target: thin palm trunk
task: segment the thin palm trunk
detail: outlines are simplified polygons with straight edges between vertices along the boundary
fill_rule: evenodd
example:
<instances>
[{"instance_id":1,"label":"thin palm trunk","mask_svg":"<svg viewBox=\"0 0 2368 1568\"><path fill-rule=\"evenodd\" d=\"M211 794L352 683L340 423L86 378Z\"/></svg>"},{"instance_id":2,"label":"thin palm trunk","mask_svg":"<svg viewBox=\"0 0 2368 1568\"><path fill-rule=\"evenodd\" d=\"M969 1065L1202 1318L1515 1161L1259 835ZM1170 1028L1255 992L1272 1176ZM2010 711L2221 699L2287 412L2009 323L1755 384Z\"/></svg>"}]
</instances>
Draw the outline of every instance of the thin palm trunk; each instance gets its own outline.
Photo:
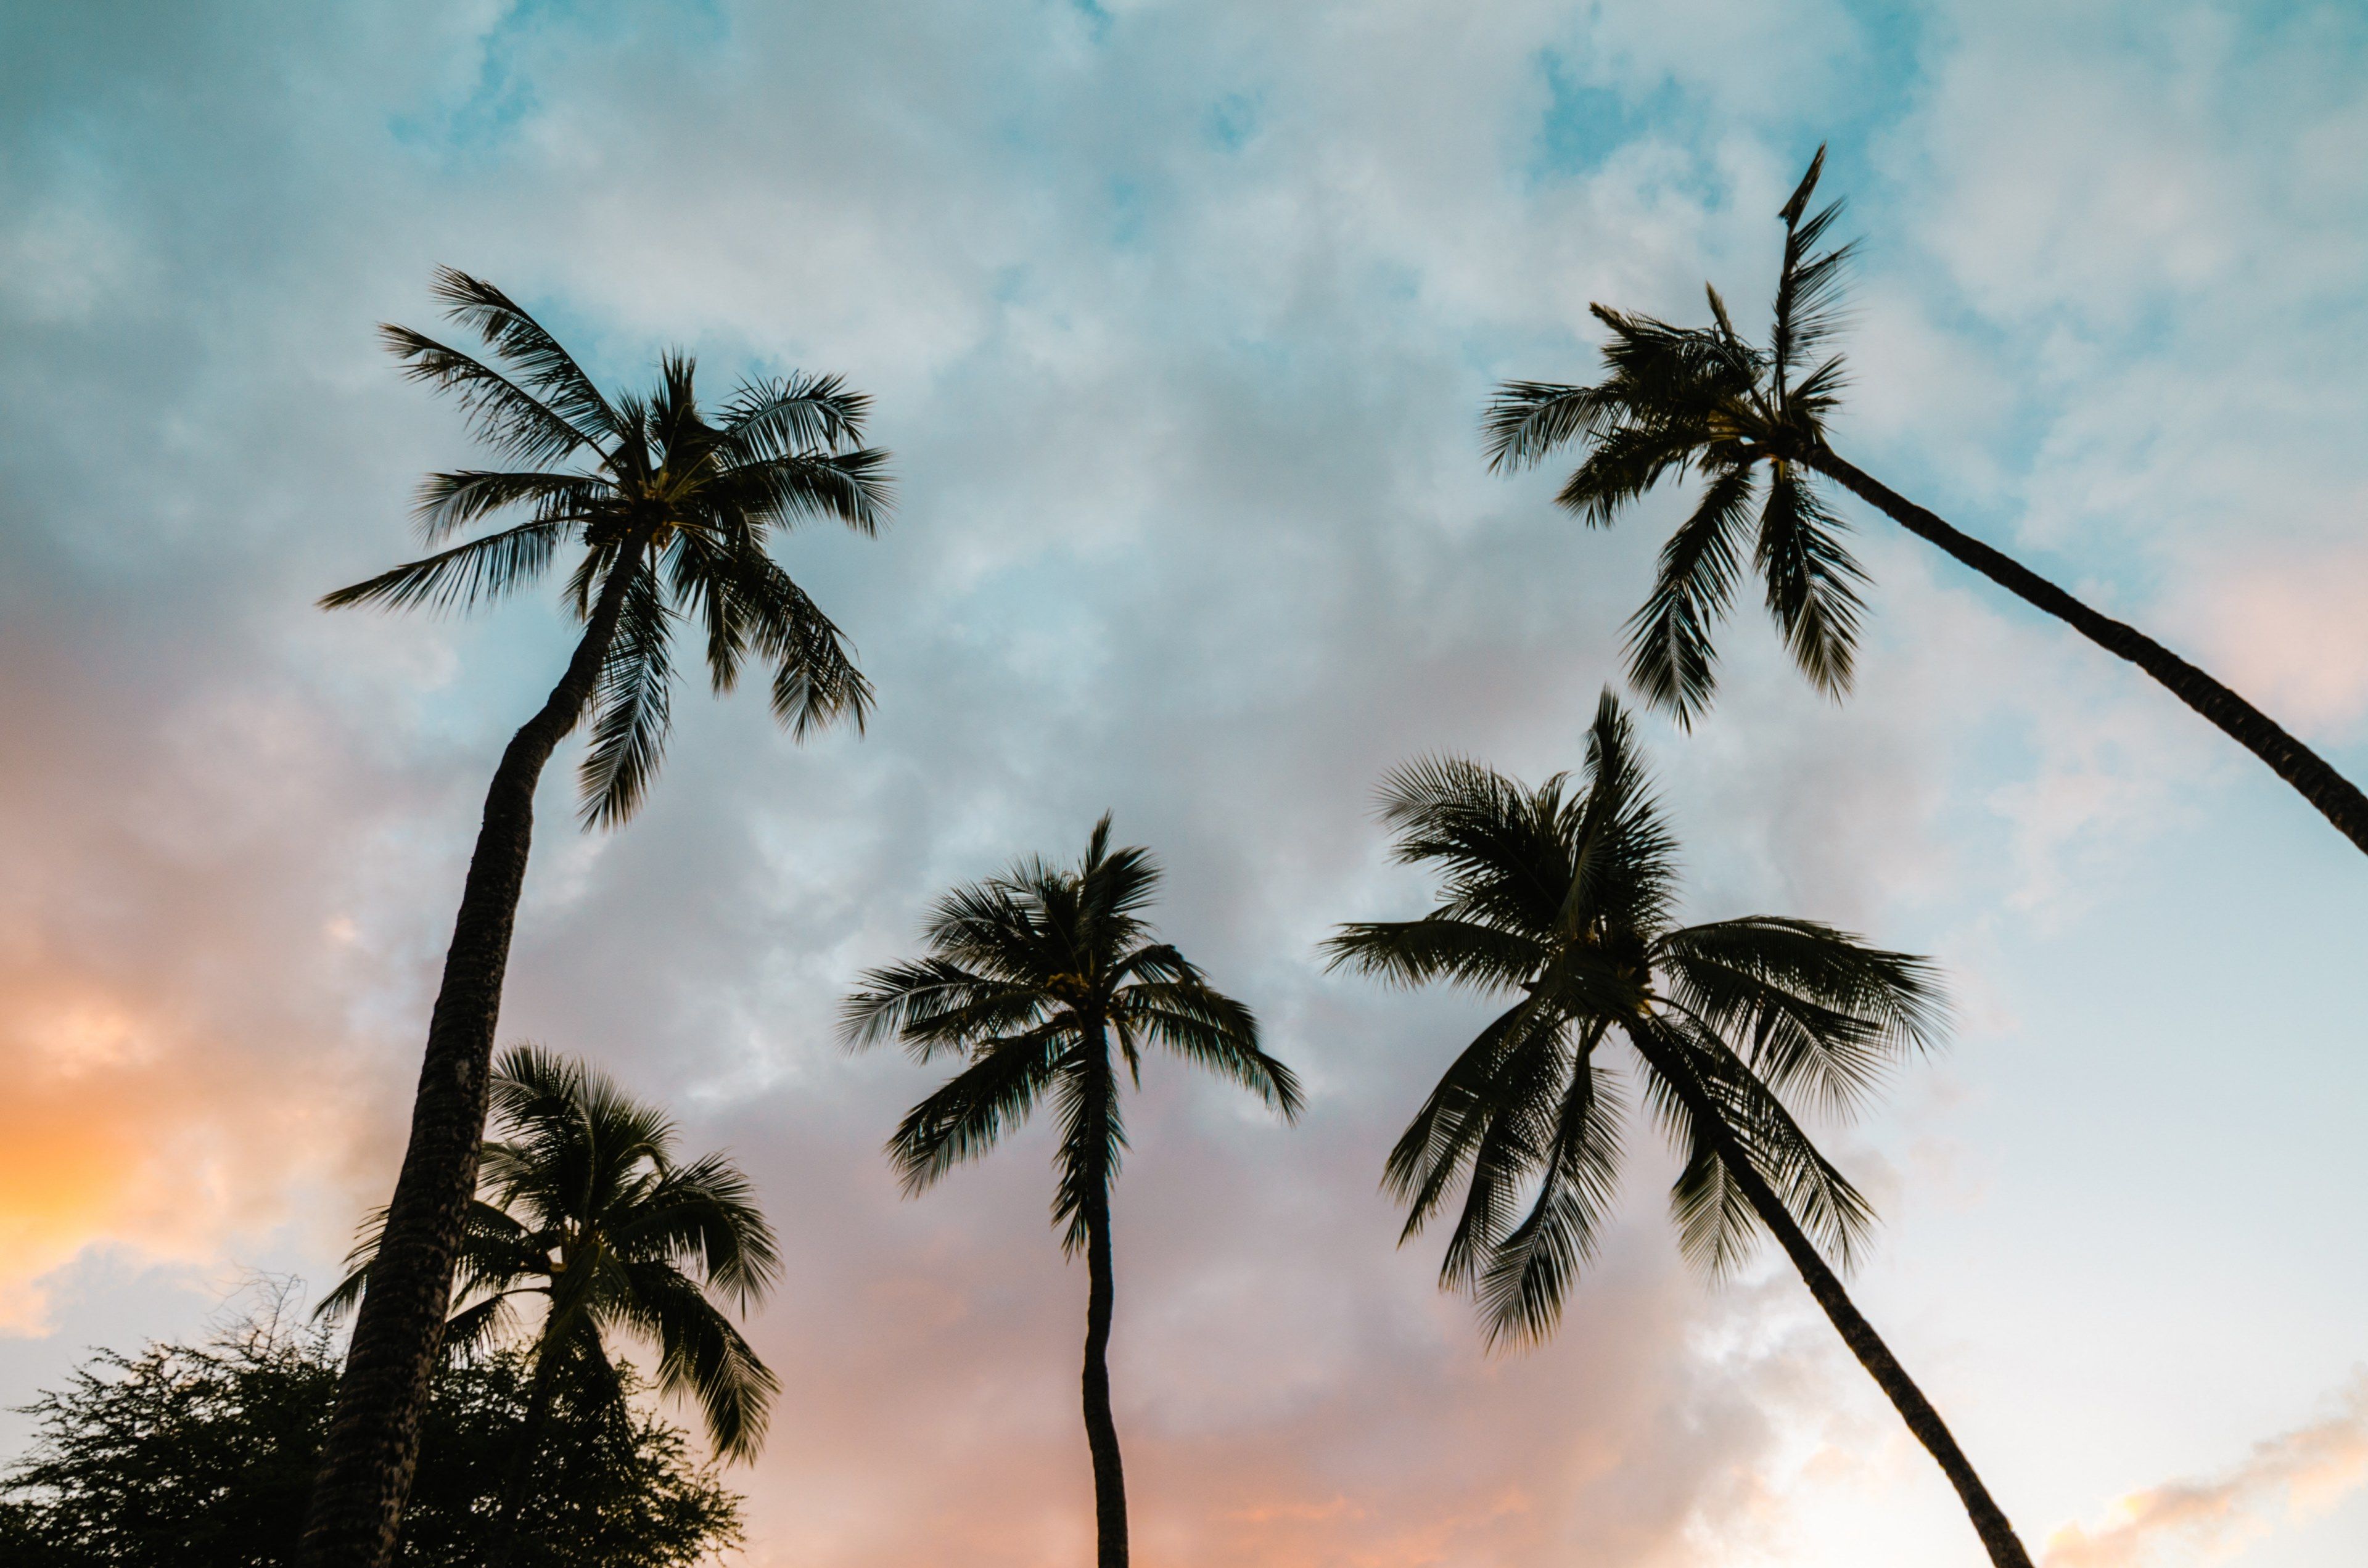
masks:
<instances>
[{"instance_id":1,"label":"thin palm trunk","mask_svg":"<svg viewBox=\"0 0 2368 1568\"><path fill-rule=\"evenodd\" d=\"M1097 1074L1099 1113L1091 1125L1090 1165L1085 1204L1089 1288L1088 1319L1082 1379L1084 1417L1094 1473L1099 1568L1127 1568L1129 1551L1125 1494L1119 1441L1112 1413L1107 1358L1114 1303L1114 1275L1110 1228L1108 1144L1100 1131L1105 1126L1113 1085L1099 1039L1089 1039L1088 1047L1101 1062Z\"/></svg>"},{"instance_id":2,"label":"thin palm trunk","mask_svg":"<svg viewBox=\"0 0 2368 1568\"><path fill-rule=\"evenodd\" d=\"M2057 617L2110 653L2134 664L2271 767L2362 850L2368 853L2368 796L2305 744L2225 685L2131 626L2103 615L1998 551L1959 531L1933 513L1902 496L1827 449L1820 448L1803 457L1805 464L1832 478L1905 528L2042 610Z\"/></svg>"},{"instance_id":3,"label":"thin palm trunk","mask_svg":"<svg viewBox=\"0 0 2368 1568\"><path fill-rule=\"evenodd\" d=\"M1839 1280L1736 1142L1725 1119L1684 1066L1638 1031L1631 1037L1678 1095L1763 1224L1773 1234L1850 1349L1892 1403L1907 1427L1936 1461L1958 1494L1995 1568L2032 1568L2032 1559L1936 1410L1849 1297Z\"/></svg>"},{"instance_id":4,"label":"thin palm trunk","mask_svg":"<svg viewBox=\"0 0 2368 1568\"><path fill-rule=\"evenodd\" d=\"M431 1021L409 1140L367 1290L360 1303L298 1557L302 1568L383 1568L392 1560L417 1456L420 1424L438 1350L486 1118L488 1074L514 921L530 849L534 794L542 769L560 743L578 723L594 693L619 622L626 591L651 538L646 526L629 537L606 581L569 665L540 710L515 733L493 777Z\"/></svg>"}]
</instances>

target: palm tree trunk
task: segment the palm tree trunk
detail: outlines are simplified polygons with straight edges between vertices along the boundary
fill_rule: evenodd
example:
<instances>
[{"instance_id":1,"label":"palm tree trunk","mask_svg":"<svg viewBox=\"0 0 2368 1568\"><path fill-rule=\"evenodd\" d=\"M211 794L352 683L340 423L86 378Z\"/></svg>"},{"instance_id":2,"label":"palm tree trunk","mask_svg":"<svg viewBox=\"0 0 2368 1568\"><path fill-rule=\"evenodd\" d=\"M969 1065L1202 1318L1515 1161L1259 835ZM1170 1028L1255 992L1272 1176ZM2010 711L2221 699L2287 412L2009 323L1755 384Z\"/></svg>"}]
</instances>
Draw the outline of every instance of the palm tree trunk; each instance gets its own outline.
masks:
<instances>
[{"instance_id":1,"label":"palm tree trunk","mask_svg":"<svg viewBox=\"0 0 2368 1568\"><path fill-rule=\"evenodd\" d=\"M1094 1474L1099 1568L1128 1568L1129 1551L1125 1494L1120 1446L1111 1408L1107 1357L1114 1302L1114 1279L1110 1227L1107 1139L1096 1135L1087 1155L1090 1163L1085 1210L1089 1284L1088 1319L1082 1379L1084 1416ZM1088 1130L1098 1135L1105 1125L1114 1088L1107 1064L1106 1049L1099 1040L1088 1040L1088 1049L1099 1062L1100 1116L1093 1117Z\"/></svg>"},{"instance_id":2,"label":"palm tree trunk","mask_svg":"<svg viewBox=\"0 0 2368 1568\"><path fill-rule=\"evenodd\" d=\"M353 1334L297 1560L302 1568L383 1568L392 1559L417 1455L420 1423L438 1349L487 1112L487 1079L514 921L530 849L533 798L544 765L586 709L618 625L625 595L651 536L646 527L627 538L564 675L540 710L514 734L493 777L431 1021L407 1147Z\"/></svg>"},{"instance_id":3,"label":"palm tree trunk","mask_svg":"<svg viewBox=\"0 0 2368 1568\"><path fill-rule=\"evenodd\" d=\"M1850 1349L1889 1399L1911 1432L1934 1459L1957 1493L1995 1568L2032 1568L2027 1551L1937 1412L1846 1293L1840 1282L1741 1148L1725 1121L1692 1074L1640 1028L1629 1036L1679 1096L1763 1223L1780 1244Z\"/></svg>"},{"instance_id":4,"label":"palm tree trunk","mask_svg":"<svg viewBox=\"0 0 2368 1568\"><path fill-rule=\"evenodd\" d=\"M2110 653L2133 663L2270 767L2362 850L2368 853L2368 796L2305 745L2227 687L2131 626L2100 614L2003 553L1963 533L1929 510L1902 496L1826 449L1804 456L1805 464L1832 478L1903 527L2041 609L2055 616Z\"/></svg>"}]
</instances>

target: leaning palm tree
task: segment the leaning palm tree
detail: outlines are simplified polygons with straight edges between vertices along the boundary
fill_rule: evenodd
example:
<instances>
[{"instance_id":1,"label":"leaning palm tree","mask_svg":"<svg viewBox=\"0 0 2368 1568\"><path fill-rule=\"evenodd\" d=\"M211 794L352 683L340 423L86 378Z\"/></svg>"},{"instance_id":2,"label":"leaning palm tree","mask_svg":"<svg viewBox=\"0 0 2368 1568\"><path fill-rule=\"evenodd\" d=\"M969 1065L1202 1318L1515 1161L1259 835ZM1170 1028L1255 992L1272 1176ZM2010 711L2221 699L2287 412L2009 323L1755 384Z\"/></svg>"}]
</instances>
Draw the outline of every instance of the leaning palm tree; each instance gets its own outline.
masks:
<instances>
[{"instance_id":1,"label":"leaning palm tree","mask_svg":"<svg viewBox=\"0 0 2368 1568\"><path fill-rule=\"evenodd\" d=\"M530 1345L528 1403L508 1457L495 1561L510 1557L526 1488L563 1380L574 1380L578 1406L620 1415L625 1393L609 1348L618 1335L655 1342L660 1391L697 1402L715 1451L734 1460L755 1457L779 1383L734 1325L718 1299L744 1313L763 1298L780 1272L776 1239L738 1167L719 1153L687 1162L676 1156L677 1130L663 1111L628 1096L608 1075L530 1045L508 1050L494 1065L489 1098L498 1137L484 1143L442 1343L446 1355L474 1353L518 1330L518 1304L540 1298L542 1311ZM334 1322L368 1299L382 1242L383 1213L366 1223L342 1280L317 1312Z\"/></svg>"},{"instance_id":2,"label":"leaning palm tree","mask_svg":"<svg viewBox=\"0 0 2368 1568\"><path fill-rule=\"evenodd\" d=\"M1674 844L1649 793L1628 719L1607 691L1592 728L1583 790L1558 775L1533 790L1468 760L1429 760L1399 770L1383 786L1383 819L1397 830L1396 858L1441 869L1446 885L1437 906L1418 921L1349 924L1327 944L1331 960L1407 986L1441 981L1513 998L1453 1062L1387 1159L1386 1184L1408 1207L1402 1242L1440 1214L1459 1178L1465 1187L1445 1245L1442 1284L1474 1289L1491 1341L1543 1339L1606 1224L1624 1144L1623 1121L1638 1096L1684 1157L1671 1199L1682 1252L1715 1278L1734 1268L1762 1228L1776 1239L1837 1329L1954 1485L1998 1568L2030 1568L2023 1548L1939 1415L1851 1301L1827 1254L1847 1267L1873 1220L1865 1200L1815 1147L1783 1101L1795 1094L1831 1112L1855 1108L1902 1054L1929 1045L1943 1019L1940 990L1926 963L1806 921L1759 915L1682 927L1676 923ZM1624 1042L1633 1080L1612 1059Z\"/></svg>"},{"instance_id":3,"label":"leaning palm tree","mask_svg":"<svg viewBox=\"0 0 2368 1568\"><path fill-rule=\"evenodd\" d=\"M887 509L886 454L860 445L868 402L835 377L801 375L744 383L722 409L701 408L689 357L667 353L647 394L610 398L525 310L487 283L446 269L435 286L453 319L486 341L485 360L397 325L381 332L410 377L457 396L482 441L516 468L433 473L421 485L416 517L430 544L509 516L514 520L326 597L324 605L464 609L536 582L565 549L578 552L564 597L584 631L558 684L509 743L493 776L431 1020L405 1154L385 1220L373 1288L360 1304L301 1552L307 1568L385 1568L416 1457L419 1422L471 1211L503 978L529 847L536 782L555 748L590 710L592 738L580 772L586 825L615 826L632 814L658 767L668 727L676 623L686 619L703 633L708 676L721 693L751 658L770 665L773 714L798 735L844 718L861 723L871 694L832 622L768 552L771 535L808 518L831 517L868 536Z\"/></svg>"},{"instance_id":4,"label":"leaning palm tree","mask_svg":"<svg viewBox=\"0 0 2368 1568\"><path fill-rule=\"evenodd\" d=\"M1699 471L1704 483L1693 511L1663 545L1651 595L1628 624L1630 675L1639 692L1686 723L1708 703L1714 687L1713 630L1730 607L1748 546L1770 610L1800 669L1821 689L1839 697L1850 685L1864 581L1817 486L1818 476L1835 481L1909 531L2140 668L2270 767L2363 851L2368 851L2368 796L2294 736L2216 679L2131 626L2103 615L1992 547L1969 537L1843 459L1827 440L1845 379L1841 356L1825 351L1841 323L1841 284L1855 245L1824 248L1841 203L1809 210L1825 156L1822 147L1781 214L1787 234L1767 347L1743 341L1715 290L1708 290L1713 326L1686 328L1597 304L1589 308L1608 331L1605 380L1588 387L1512 381L1500 386L1484 421L1493 470L1526 468L1576 440L1587 452L1556 500L1600 528L1662 480Z\"/></svg>"},{"instance_id":5,"label":"leaning palm tree","mask_svg":"<svg viewBox=\"0 0 2368 1568\"><path fill-rule=\"evenodd\" d=\"M1099 1568L1123 1568L1128 1560L1125 1494L1106 1361L1114 1299L1110 1199L1124 1141L1114 1046L1129 1077L1139 1084L1142 1048L1153 1043L1246 1086L1291 1120L1302 1103L1292 1073L1260 1050L1255 1018L1244 1005L1216 991L1175 947L1157 941L1144 916L1160 871L1145 848L1110 848L1110 818L1095 826L1083 862L1073 870L1031 858L999 877L945 894L924 930L928 957L869 971L842 1009L842 1038L852 1047L900 1038L917 1062L959 1054L968 1064L905 1116L887 1146L909 1193L929 1187L960 1162L983 1154L1049 1096L1059 1119L1053 1216L1066 1254L1087 1253L1090 1292L1081 1390L1095 1486Z\"/></svg>"}]
</instances>

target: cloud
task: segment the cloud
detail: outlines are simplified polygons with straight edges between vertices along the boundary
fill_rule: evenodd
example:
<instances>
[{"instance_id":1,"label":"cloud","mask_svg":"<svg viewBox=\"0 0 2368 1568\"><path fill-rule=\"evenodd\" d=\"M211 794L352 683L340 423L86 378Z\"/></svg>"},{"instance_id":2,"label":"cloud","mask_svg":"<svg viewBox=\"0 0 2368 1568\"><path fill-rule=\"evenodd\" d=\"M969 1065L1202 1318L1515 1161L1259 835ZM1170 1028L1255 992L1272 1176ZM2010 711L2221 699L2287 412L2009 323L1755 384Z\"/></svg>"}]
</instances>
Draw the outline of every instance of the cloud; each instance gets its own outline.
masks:
<instances>
[{"instance_id":1,"label":"cloud","mask_svg":"<svg viewBox=\"0 0 2368 1568\"><path fill-rule=\"evenodd\" d=\"M2219 1561L2275 1528L2262 1514L2282 1500L2289 1516L2297 1518L2325 1512L2368 1480L2368 1374L2361 1374L2337 1397L2333 1415L2258 1442L2241 1461L2218 1476L2169 1483L2125 1495L2115 1502L2106 1520L2093 1527L2069 1524L2050 1536L2043 1558L2044 1568L2141 1568L2166 1549L2185 1546L2206 1561Z\"/></svg>"}]
</instances>

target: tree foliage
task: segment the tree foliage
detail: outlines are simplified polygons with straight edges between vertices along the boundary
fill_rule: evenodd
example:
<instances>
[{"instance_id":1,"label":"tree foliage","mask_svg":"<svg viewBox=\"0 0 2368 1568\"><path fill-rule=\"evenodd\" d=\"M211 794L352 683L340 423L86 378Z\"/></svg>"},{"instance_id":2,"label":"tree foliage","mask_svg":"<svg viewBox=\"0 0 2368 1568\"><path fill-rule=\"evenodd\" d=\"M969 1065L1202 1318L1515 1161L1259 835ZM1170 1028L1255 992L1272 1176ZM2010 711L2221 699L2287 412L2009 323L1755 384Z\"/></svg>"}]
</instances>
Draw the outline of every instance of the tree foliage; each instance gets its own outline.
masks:
<instances>
[{"instance_id":1,"label":"tree foliage","mask_svg":"<svg viewBox=\"0 0 2368 1568\"><path fill-rule=\"evenodd\" d=\"M0 1482L0 1558L15 1568L270 1568L294 1562L316 1465L335 1400L340 1358L325 1332L292 1329L268 1312L200 1343L154 1345L135 1355L102 1350L67 1384L26 1409L39 1423L33 1448ZM536 1459L516 1568L685 1568L740 1540L739 1501L693 1453L686 1434L633 1400L620 1406L600 1390L568 1381L556 1391L555 1436ZM513 1351L454 1360L436 1379L397 1561L406 1568L472 1568L484 1561L495 1526L506 1462L528 1398L528 1358ZM629 1393L643 1387L627 1366L617 1369Z\"/></svg>"}]
</instances>

